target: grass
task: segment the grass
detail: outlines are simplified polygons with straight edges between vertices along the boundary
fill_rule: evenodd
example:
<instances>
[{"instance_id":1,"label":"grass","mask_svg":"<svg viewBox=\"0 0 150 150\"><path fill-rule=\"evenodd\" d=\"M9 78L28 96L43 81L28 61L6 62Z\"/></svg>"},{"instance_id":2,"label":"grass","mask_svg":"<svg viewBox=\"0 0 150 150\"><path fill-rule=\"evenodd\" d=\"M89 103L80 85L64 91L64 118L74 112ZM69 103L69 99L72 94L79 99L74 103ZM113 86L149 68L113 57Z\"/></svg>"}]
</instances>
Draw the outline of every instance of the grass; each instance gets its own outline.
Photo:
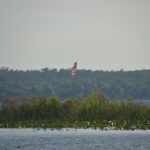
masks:
<instances>
[{"instance_id":1,"label":"grass","mask_svg":"<svg viewBox=\"0 0 150 150\"><path fill-rule=\"evenodd\" d=\"M64 121L58 120L54 121L46 120L37 120L39 121L31 120L25 120L23 121L6 121L0 122L0 128L45 128L43 129L50 128L54 129L69 128L90 128L97 129L97 128L105 130L111 129L118 130L124 130L122 129L128 130L143 129L145 130L150 129L150 121L133 121L119 120L115 120L111 121L105 120L84 121Z\"/></svg>"}]
</instances>

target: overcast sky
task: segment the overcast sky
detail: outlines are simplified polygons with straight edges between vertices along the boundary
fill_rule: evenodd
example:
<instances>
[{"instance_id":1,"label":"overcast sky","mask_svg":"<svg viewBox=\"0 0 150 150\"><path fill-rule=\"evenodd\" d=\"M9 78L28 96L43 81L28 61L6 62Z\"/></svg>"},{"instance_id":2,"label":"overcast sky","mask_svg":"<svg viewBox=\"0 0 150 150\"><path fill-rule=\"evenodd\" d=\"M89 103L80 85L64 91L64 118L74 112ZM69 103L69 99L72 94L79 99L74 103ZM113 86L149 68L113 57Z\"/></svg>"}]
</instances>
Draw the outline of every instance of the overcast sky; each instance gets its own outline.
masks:
<instances>
[{"instance_id":1,"label":"overcast sky","mask_svg":"<svg viewBox=\"0 0 150 150\"><path fill-rule=\"evenodd\" d=\"M45 67L54 68L69 68L77 60L79 69L106 70L116 70L123 69L127 70L146 69L150 69L150 0L0 0L0 67L4 66L15 69L40 69Z\"/></svg>"}]
</instances>

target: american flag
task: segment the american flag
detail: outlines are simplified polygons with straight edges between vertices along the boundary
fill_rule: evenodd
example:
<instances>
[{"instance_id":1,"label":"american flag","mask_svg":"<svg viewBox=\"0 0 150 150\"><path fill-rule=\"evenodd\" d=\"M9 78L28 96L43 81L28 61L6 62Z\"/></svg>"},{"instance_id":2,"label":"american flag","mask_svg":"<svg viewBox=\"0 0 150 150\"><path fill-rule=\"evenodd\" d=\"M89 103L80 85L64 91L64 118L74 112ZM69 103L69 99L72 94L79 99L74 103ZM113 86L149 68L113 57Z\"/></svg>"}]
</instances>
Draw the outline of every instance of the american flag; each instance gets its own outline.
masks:
<instances>
[{"instance_id":1,"label":"american flag","mask_svg":"<svg viewBox=\"0 0 150 150\"><path fill-rule=\"evenodd\" d=\"M77 62L75 62L72 67L70 71L71 75L71 76L75 76L77 73Z\"/></svg>"}]
</instances>

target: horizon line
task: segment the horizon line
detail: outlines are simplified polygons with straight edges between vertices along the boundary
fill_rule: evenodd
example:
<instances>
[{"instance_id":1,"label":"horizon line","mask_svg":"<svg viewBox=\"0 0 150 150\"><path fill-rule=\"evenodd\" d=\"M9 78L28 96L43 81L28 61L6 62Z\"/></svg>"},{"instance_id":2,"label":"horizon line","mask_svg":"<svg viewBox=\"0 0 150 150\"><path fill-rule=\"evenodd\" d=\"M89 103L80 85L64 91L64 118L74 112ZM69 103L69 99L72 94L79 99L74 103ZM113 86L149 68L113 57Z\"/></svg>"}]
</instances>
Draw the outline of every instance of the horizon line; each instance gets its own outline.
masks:
<instances>
[{"instance_id":1,"label":"horizon line","mask_svg":"<svg viewBox=\"0 0 150 150\"><path fill-rule=\"evenodd\" d=\"M82 71L80 70L86 70L86 71L90 70L91 71L103 71L114 72L123 71L121 72L136 71L144 71L144 70L146 71L150 70L150 68L146 68L136 69L123 69L125 68L117 69L101 69L103 68L97 69L83 68L80 68L76 70ZM7 70L11 71L9 70L18 71L42 71L42 69L55 70L59 71L62 70L68 70L72 67L68 68L55 68L45 67L47 66L40 68L36 69L38 68L32 69L26 69L12 68L4 66L2 66L1 65L0 70L3 69Z\"/></svg>"}]
</instances>

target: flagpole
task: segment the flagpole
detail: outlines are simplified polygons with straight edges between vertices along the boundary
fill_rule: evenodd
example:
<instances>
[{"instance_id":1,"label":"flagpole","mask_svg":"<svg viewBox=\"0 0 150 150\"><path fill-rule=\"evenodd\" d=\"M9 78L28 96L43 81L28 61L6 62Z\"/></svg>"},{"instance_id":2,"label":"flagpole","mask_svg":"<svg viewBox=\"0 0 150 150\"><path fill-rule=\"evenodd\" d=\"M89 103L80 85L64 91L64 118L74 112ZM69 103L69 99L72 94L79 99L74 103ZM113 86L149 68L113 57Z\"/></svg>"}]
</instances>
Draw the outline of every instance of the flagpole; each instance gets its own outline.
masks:
<instances>
[{"instance_id":1,"label":"flagpole","mask_svg":"<svg viewBox=\"0 0 150 150\"><path fill-rule=\"evenodd\" d=\"M72 77L72 87L74 87L74 83L73 83L77 74L77 62L75 62L71 68L70 73ZM75 94L74 95L75 97Z\"/></svg>"}]
</instances>

